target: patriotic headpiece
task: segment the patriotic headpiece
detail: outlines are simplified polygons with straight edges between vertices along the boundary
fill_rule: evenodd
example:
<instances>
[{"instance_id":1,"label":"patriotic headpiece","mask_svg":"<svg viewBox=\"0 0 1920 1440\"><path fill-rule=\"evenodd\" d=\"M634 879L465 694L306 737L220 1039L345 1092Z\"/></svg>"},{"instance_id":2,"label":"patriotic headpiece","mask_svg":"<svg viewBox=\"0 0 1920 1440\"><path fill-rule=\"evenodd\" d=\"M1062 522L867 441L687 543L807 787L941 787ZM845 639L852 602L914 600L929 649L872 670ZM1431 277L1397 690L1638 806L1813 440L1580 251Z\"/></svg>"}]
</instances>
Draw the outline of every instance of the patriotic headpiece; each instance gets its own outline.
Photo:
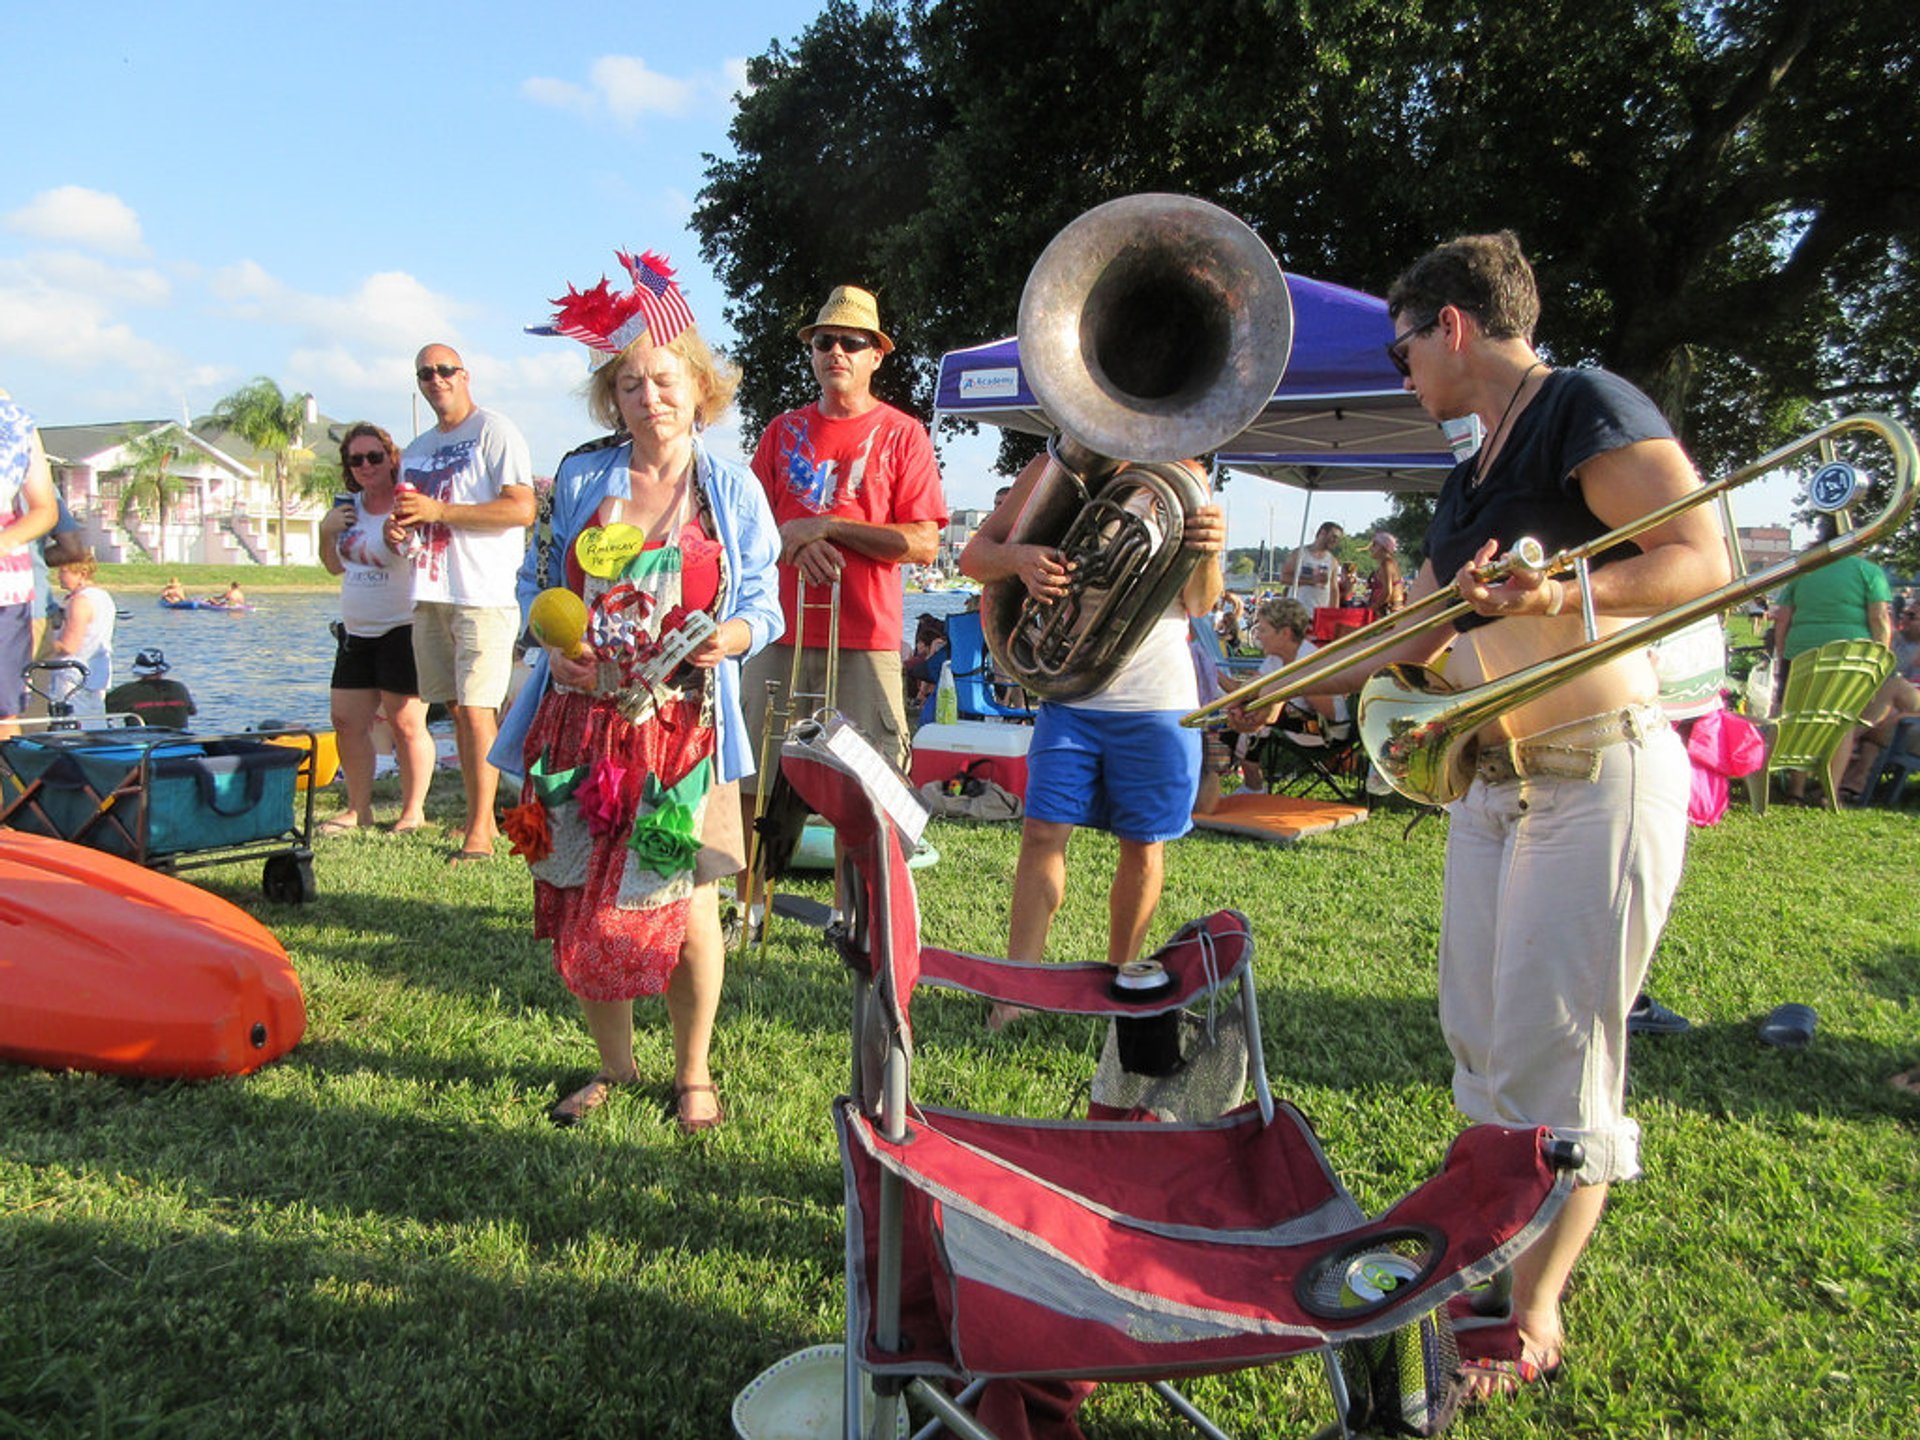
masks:
<instances>
[{"instance_id":1,"label":"patriotic headpiece","mask_svg":"<svg viewBox=\"0 0 1920 1440\"><path fill-rule=\"evenodd\" d=\"M551 325L527 327L530 333L567 336L599 351L617 355L645 332L655 346L664 346L694 324L693 316L673 278L674 273L665 258L649 250L637 259L624 251L615 252L633 282L632 290L616 295L604 275L597 285L583 292L569 285L566 296L552 301L556 308Z\"/></svg>"}]
</instances>

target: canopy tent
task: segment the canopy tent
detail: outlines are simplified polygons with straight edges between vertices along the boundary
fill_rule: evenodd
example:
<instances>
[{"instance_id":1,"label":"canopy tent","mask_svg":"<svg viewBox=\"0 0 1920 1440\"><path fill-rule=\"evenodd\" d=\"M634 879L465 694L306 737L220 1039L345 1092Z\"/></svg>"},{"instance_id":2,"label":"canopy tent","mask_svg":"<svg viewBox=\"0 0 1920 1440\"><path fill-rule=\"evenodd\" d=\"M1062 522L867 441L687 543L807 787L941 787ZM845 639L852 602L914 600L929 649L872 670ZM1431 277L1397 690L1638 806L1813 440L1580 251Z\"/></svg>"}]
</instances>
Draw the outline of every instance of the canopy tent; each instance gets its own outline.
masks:
<instances>
[{"instance_id":1,"label":"canopy tent","mask_svg":"<svg viewBox=\"0 0 1920 1440\"><path fill-rule=\"evenodd\" d=\"M1383 300L1340 286L1288 273L1286 280L1294 312L1293 344L1287 370L1271 401L1251 426L1219 447L1221 465L1312 491L1436 491L1454 461L1442 435L1383 354L1394 333ZM1057 430L1034 396L1021 367L1017 336L947 353L940 364L936 412L1039 435Z\"/></svg>"}]
</instances>

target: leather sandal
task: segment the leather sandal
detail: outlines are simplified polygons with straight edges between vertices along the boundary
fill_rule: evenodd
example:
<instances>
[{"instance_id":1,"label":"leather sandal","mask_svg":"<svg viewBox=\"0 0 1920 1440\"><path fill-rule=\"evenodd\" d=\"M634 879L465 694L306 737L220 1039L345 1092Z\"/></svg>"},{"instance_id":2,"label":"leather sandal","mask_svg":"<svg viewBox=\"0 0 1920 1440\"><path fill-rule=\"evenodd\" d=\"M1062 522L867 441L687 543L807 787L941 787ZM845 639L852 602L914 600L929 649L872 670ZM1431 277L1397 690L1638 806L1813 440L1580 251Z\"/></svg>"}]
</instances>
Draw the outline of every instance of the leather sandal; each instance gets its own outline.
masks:
<instances>
[{"instance_id":1,"label":"leather sandal","mask_svg":"<svg viewBox=\"0 0 1920 1440\"><path fill-rule=\"evenodd\" d=\"M716 1085L709 1083L701 1084L675 1085L673 1089L674 1117L682 1133L689 1135L716 1128L724 1122L726 1116ZM714 1097L715 1111L713 1115L697 1119L689 1118L685 1109L685 1097L695 1093L707 1093Z\"/></svg>"}]
</instances>

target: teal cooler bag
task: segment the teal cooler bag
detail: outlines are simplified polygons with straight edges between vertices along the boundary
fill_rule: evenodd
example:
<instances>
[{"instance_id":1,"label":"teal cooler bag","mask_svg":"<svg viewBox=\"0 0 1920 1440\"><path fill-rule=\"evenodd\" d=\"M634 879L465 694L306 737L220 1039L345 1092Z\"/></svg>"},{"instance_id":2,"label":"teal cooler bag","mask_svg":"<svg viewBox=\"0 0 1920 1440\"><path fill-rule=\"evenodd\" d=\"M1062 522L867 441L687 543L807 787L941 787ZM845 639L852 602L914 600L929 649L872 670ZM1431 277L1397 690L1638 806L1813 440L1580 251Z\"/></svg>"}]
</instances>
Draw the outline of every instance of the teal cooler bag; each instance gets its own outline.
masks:
<instances>
[{"instance_id":1,"label":"teal cooler bag","mask_svg":"<svg viewBox=\"0 0 1920 1440\"><path fill-rule=\"evenodd\" d=\"M15 828L79 842L123 858L148 859L187 851L219 849L292 834L296 774L306 751L247 738L197 741L173 737L134 741L81 734L43 736L6 742L8 761L20 782L43 781L36 805L26 806L11 819ZM144 858L129 841L128 832L139 835L141 801L145 801L146 841ZM106 798L124 786L130 789L101 817ZM142 755L147 759L144 792L140 788Z\"/></svg>"}]
</instances>

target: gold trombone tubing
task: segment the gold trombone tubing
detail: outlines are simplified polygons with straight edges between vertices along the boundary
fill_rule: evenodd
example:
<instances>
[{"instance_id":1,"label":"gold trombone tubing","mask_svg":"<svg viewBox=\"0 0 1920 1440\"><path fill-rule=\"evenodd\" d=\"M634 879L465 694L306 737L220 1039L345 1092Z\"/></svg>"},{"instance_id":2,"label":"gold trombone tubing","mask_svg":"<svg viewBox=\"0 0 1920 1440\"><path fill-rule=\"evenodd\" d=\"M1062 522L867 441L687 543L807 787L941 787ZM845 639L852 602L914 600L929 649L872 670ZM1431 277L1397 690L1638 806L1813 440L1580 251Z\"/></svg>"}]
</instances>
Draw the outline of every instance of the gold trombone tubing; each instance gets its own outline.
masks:
<instances>
[{"instance_id":1,"label":"gold trombone tubing","mask_svg":"<svg viewBox=\"0 0 1920 1440\"><path fill-rule=\"evenodd\" d=\"M758 759L754 817L746 837L747 853L745 892L738 900L741 921L738 948L744 953L753 936L752 911L756 902L764 908L759 941L764 956L775 896L774 880L768 876L763 893L758 893L762 820L765 816L775 778L768 770L777 760L780 745L803 716L796 713L800 699L819 699L822 705L813 714L831 713L836 705L839 658L840 580L832 580L825 602L807 600L808 582L797 575L795 595L796 625L784 707L776 702L777 681L767 681L768 703L764 718ZM821 610L823 603L827 611L828 631L821 693L800 692L808 613Z\"/></svg>"},{"instance_id":2,"label":"gold trombone tubing","mask_svg":"<svg viewBox=\"0 0 1920 1440\"><path fill-rule=\"evenodd\" d=\"M1836 436L1862 432L1882 440L1893 458L1890 498L1874 520L1655 616L1648 617L1603 639L1595 638L1586 585L1581 586L1589 633L1585 645L1468 690L1451 690L1425 666L1389 664L1362 689L1358 725L1368 753L1394 787L1414 799L1443 804L1464 792L1469 765L1466 744L1485 723L1542 695L1570 678L1861 549L1898 528L1914 502L1914 478L1920 455L1907 428L1883 414L1858 414L1828 424L1583 546L1540 560L1533 553L1515 553L1482 574L1495 579L1518 566L1553 577L1586 570L1592 557L1817 450L1828 458ZM1470 608L1450 585L1407 610L1357 630L1189 715L1182 722L1193 726L1233 704L1261 710L1305 691L1334 672L1356 666L1411 637L1449 623Z\"/></svg>"}]
</instances>

